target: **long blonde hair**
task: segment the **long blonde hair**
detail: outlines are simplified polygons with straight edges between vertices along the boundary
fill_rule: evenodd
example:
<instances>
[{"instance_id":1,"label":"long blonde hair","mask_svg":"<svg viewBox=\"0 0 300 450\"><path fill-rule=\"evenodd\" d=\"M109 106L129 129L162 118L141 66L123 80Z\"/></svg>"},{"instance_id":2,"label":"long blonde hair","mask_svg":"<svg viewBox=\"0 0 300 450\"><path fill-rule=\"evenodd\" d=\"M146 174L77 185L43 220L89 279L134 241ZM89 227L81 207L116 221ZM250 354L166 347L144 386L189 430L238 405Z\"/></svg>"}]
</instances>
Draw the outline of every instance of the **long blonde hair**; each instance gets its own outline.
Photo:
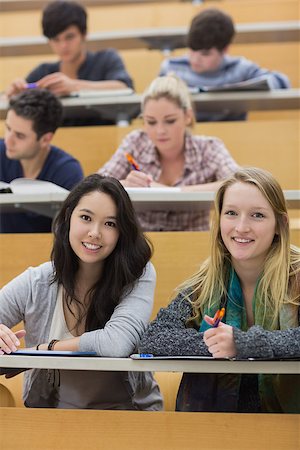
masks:
<instances>
[{"instance_id":1,"label":"long blonde hair","mask_svg":"<svg viewBox=\"0 0 300 450\"><path fill-rule=\"evenodd\" d=\"M194 124L195 119L194 118L193 106L188 88L185 82L174 74L171 73L167 75L155 78L148 87L145 91L142 96L141 107L142 115L146 104L149 100L158 100L161 98L165 98L174 103L181 109L185 112L189 112L191 116L191 122L190 127Z\"/></svg>"},{"instance_id":2,"label":"long blonde hair","mask_svg":"<svg viewBox=\"0 0 300 450\"><path fill-rule=\"evenodd\" d=\"M181 290L187 290L192 295L193 319L202 316L205 306L219 305L221 298L227 294L227 288L231 266L231 257L222 240L220 226L220 219L224 196L227 188L237 182L248 183L257 187L272 207L276 222L276 234L270 247L264 266L263 272L258 284L257 291L263 303L265 311L273 312L273 325L277 321L281 307L285 302L299 305L300 295L300 249L290 245L290 236L286 204L283 192L279 184L269 172L258 168L251 167L241 169L225 180L218 190L215 199L215 210L211 233L211 247L210 256L201 266L198 272L176 289Z\"/></svg>"}]
</instances>

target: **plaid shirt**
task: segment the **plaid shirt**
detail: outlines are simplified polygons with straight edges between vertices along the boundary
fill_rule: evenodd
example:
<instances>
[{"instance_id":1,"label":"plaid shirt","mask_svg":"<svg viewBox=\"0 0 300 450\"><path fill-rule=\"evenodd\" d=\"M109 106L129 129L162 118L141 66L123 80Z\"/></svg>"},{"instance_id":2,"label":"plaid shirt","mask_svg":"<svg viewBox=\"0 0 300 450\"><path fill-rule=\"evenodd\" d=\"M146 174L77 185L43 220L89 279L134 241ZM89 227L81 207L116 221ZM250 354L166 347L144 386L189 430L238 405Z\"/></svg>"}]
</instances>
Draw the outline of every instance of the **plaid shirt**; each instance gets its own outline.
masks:
<instances>
[{"instance_id":1,"label":"plaid shirt","mask_svg":"<svg viewBox=\"0 0 300 450\"><path fill-rule=\"evenodd\" d=\"M202 184L216 181L225 178L238 169L238 166L231 156L221 140L215 137L199 136L194 136L187 133L185 143L185 161L183 175L175 182L173 186L178 186ZM120 180L124 180L132 169L123 153L128 151L138 163L142 171L148 174L152 175L154 181L159 181L161 170L158 153L154 145L145 132L141 130L137 130L128 134L122 142L120 146L110 160L100 169L99 174L107 176L112 176ZM192 231L205 230L209 229L209 211L205 210L196 212L188 211L181 211L164 210L160 211L152 211L142 212L137 215L144 231L182 231L187 230Z\"/></svg>"}]
</instances>

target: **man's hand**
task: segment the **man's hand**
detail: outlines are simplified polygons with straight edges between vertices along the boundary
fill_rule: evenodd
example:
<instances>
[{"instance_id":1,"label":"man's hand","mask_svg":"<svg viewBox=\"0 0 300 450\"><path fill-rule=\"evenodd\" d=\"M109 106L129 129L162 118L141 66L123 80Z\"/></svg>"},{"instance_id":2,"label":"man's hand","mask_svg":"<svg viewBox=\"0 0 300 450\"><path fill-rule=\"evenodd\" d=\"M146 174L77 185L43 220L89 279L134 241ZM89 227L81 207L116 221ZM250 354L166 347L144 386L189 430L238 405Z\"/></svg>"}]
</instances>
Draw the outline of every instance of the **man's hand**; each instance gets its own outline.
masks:
<instances>
[{"instance_id":1,"label":"man's hand","mask_svg":"<svg viewBox=\"0 0 300 450\"><path fill-rule=\"evenodd\" d=\"M25 79L18 78L13 81L5 91L6 96L9 98L23 91L27 88L27 83Z\"/></svg>"},{"instance_id":2,"label":"man's hand","mask_svg":"<svg viewBox=\"0 0 300 450\"><path fill-rule=\"evenodd\" d=\"M76 90L76 80L70 78L64 74L60 72L56 72L48 75L44 77L37 82L37 87L50 90L54 95L60 96L69 95L72 91Z\"/></svg>"}]
</instances>

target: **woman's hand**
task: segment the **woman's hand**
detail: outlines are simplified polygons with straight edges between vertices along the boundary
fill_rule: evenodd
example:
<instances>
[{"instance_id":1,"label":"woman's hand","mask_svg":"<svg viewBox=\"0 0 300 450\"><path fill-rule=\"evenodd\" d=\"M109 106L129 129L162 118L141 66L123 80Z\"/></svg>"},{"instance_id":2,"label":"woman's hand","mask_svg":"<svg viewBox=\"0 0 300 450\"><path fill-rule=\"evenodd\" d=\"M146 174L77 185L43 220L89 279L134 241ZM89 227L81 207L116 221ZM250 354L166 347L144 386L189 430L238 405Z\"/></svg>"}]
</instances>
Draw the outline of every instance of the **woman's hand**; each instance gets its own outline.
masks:
<instances>
[{"instance_id":1,"label":"woman's hand","mask_svg":"<svg viewBox=\"0 0 300 450\"><path fill-rule=\"evenodd\" d=\"M214 358L232 358L236 356L236 349L234 340L233 335L233 330L232 326L220 322L217 327L208 329L204 332L203 339L208 348L209 352L211 353ZM205 314L204 320L211 325L213 324L213 319Z\"/></svg>"},{"instance_id":2,"label":"woman's hand","mask_svg":"<svg viewBox=\"0 0 300 450\"><path fill-rule=\"evenodd\" d=\"M20 330L14 333L13 331L6 326L2 324L0 324L0 355L7 354L9 354L16 351L18 346L20 346L20 341L18 340L22 338L25 336L26 332L25 330Z\"/></svg>"},{"instance_id":3,"label":"woman's hand","mask_svg":"<svg viewBox=\"0 0 300 450\"><path fill-rule=\"evenodd\" d=\"M151 182L153 181L151 176L146 174L141 171L136 170L132 170L127 176L126 179L121 181L124 187L150 187Z\"/></svg>"}]
</instances>

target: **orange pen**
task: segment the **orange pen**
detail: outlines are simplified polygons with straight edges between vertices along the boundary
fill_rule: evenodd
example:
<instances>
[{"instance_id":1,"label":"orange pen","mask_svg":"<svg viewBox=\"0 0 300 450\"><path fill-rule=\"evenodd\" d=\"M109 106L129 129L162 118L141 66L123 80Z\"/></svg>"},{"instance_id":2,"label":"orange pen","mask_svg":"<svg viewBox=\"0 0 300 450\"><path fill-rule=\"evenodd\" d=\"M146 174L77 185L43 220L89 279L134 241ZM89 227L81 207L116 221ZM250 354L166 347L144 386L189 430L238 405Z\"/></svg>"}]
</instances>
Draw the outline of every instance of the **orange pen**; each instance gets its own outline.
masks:
<instances>
[{"instance_id":1,"label":"orange pen","mask_svg":"<svg viewBox=\"0 0 300 450\"><path fill-rule=\"evenodd\" d=\"M125 156L133 169L139 171L140 169L139 165L138 164L133 157L133 156L126 152L125 151Z\"/></svg>"},{"instance_id":2,"label":"orange pen","mask_svg":"<svg viewBox=\"0 0 300 450\"><path fill-rule=\"evenodd\" d=\"M222 308L216 312L215 317L214 315L214 320L213 327L217 327L218 326L220 321L221 321L225 314L225 309L224 307Z\"/></svg>"}]
</instances>

